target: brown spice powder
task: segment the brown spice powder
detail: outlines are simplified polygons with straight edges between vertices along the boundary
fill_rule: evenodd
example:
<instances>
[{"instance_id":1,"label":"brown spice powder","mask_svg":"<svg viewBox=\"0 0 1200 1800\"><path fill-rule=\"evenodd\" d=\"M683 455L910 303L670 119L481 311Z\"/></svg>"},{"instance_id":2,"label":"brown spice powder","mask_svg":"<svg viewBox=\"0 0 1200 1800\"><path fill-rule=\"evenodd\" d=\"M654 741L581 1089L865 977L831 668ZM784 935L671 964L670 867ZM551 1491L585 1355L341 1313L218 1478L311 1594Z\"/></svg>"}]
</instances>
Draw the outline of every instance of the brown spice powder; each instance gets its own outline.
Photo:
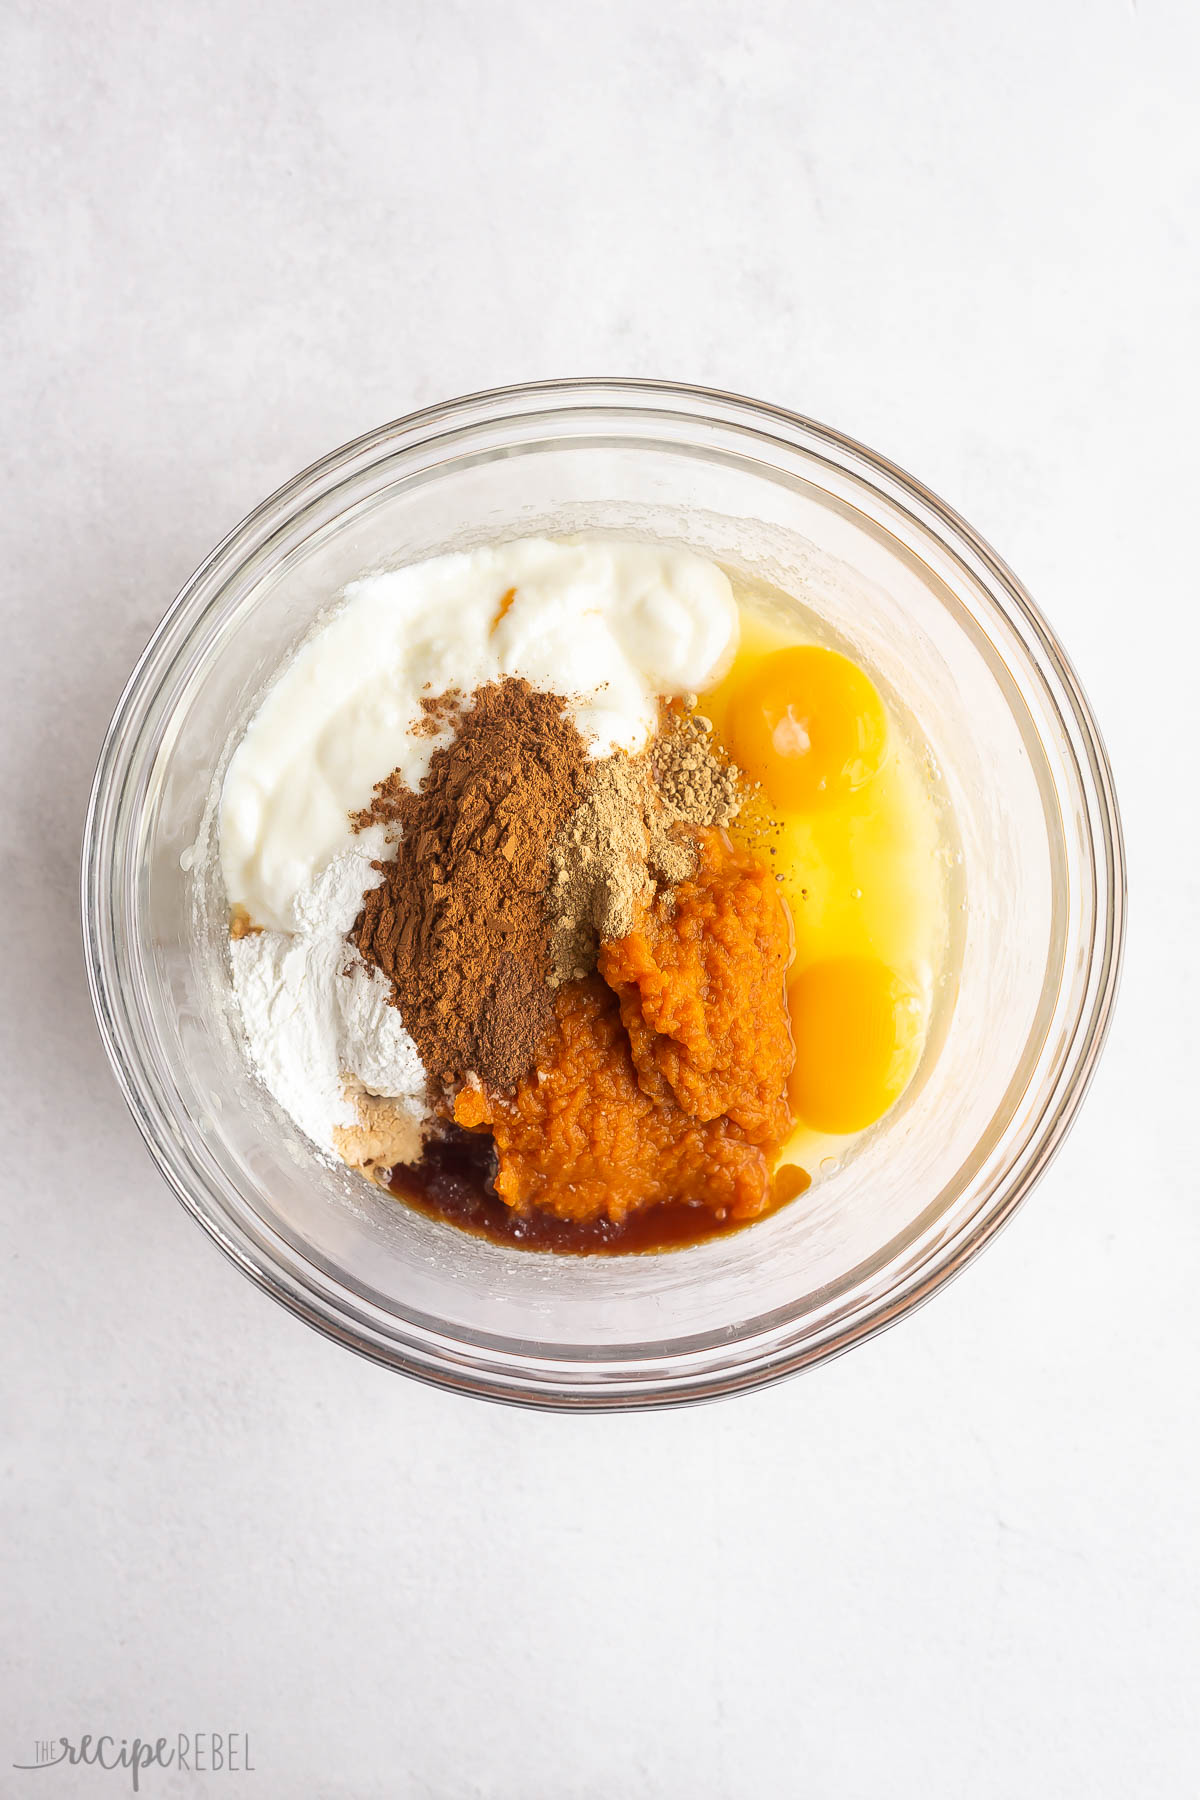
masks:
<instances>
[{"instance_id":1,"label":"brown spice powder","mask_svg":"<svg viewBox=\"0 0 1200 1800\"><path fill-rule=\"evenodd\" d=\"M661 823L667 833L674 824L726 827L737 815L742 804L744 781L740 771L729 760L718 755L712 742L713 723L701 714L685 714L673 709L665 709L660 731L651 752L655 788L665 816Z\"/></svg>"},{"instance_id":2,"label":"brown spice powder","mask_svg":"<svg viewBox=\"0 0 1200 1800\"><path fill-rule=\"evenodd\" d=\"M552 1017L544 908L551 844L583 795L587 765L585 746L560 697L536 691L523 679L509 678L478 689L450 744L436 751L416 795L396 772L378 786L372 806L354 817L355 829L378 823L399 827L401 839L395 860L382 865L383 883L368 892L351 936L364 958L382 970L435 1088L454 1089L472 1074L498 1089L510 1088L531 1066L538 1041Z\"/></svg>"},{"instance_id":3,"label":"brown spice powder","mask_svg":"<svg viewBox=\"0 0 1200 1800\"><path fill-rule=\"evenodd\" d=\"M656 884L670 888L694 875L697 860L696 841L691 827L727 826L738 813L744 783L739 771L714 751L710 721L669 706L663 709L659 734L647 753L633 758L621 752L592 765L585 794L554 843L547 896L552 984L586 976L595 966L600 940L622 938L631 930L640 905L652 897Z\"/></svg>"},{"instance_id":4,"label":"brown spice powder","mask_svg":"<svg viewBox=\"0 0 1200 1800\"><path fill-rule=\"evenodd\" d=\"M649 817L656 808L647 758L618 753L591 765L584 797L559 834L551 853L551 881L546 895L552 984L584 976L594 967L600 938L624 936L631 928L638 902L647 897L651 886L647 868L650 843Z\"/></svg>"},{"instance_id":5,"label":"brown spice powder","mask_svg":"<svg viewBox=\"0 0 1200 1800\"><path fill-rule=\"evenodd\" d=\"M455 724L462 710L463 698L459 688L452 688L436 695L425 695L420 698L421 715L410 728L411 735L419 737L434 737Z\"/></svg>"}]
</instances>

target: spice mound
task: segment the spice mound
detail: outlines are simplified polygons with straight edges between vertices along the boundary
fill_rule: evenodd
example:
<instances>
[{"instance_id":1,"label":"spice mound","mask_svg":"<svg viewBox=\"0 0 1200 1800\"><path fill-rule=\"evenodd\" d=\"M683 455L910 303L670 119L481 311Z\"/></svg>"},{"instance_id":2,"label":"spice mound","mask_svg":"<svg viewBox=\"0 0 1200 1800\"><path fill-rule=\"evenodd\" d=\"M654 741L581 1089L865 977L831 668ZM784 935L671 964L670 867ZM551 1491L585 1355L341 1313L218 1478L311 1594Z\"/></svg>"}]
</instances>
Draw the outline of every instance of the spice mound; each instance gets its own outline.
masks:
<instances>
[{"instance_id":1,"label":"spice mound","mask_svg":"<svg viewBox=\"0 0 1200 1800\"><path fill-rule=\"evenodd\" d=\"M595 964L600 941L629 933L638 910L653 897L657 884L674 884L695 872L696 850L687 826L726 826L737 816L742 798L737 770L717 757L711 739L712 724L705 718L671 706L663 709L659 733L648 756L613 755L590 770L584 797L555 840L551 856L552 881L549 892L551 971L554 984L587 973Z\"/></svg>"},{"instance_id":2,"label":"spice mound","mask_svg":"<svg viewBox=\"0 0 1200 1800\"><path fill-rule=\"evenodd\" d=\"M381 823L399 833L396 856L381 866L382 883L367 893L352 935L358 951L392 983L393 999L437 1089L453 1092L470 1074L504 1089L524 1075L552 1018L544 915L551 838L576 807L584 789L585 746L560 697L536 691L523 679L511 679L481 687L458 717L454 741L436 752L416 793L396 773L378 785L373 803L353 821L360 831ZM424 716L437 716L435 701Z\"/></svg>"}]
</instances>

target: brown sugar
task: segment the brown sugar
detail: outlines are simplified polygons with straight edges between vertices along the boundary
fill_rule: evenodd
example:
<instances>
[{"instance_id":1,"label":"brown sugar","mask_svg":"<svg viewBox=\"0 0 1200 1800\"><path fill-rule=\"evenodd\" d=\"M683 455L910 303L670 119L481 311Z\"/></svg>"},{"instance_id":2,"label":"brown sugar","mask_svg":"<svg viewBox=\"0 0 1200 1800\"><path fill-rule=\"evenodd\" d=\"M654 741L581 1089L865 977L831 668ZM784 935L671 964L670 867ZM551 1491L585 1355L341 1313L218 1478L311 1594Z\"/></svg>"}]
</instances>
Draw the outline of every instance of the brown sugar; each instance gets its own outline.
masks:
<instances>
[{"instance_id":1,"label":"brown sugar","mask_svg":"<svg viewBox=\"0 0 1200 1800\"><path fill-rule=\"evenodd\" d=\"M346 1081L347 1097L355 1107L357 1122L350 1126L334 1126L334 1147L348 1166L360 1170L378 1184L387 1187L395 1165L416 1163L421 1154L425 1132L424 1123L403 1100L369 1093L356 1081Z\"/></svg>"},{"instance_id":2,"label":"brown sugar","mask_svg":"<svg viewBox=\"0 0 1200 1800\"><path fill-rule=\"evenodd\" d=\"M523 679L509 678L477 689L469 708L460 711L455 738L434 753L419 792L412 793L397 772L378 786L372 806L355 817L356 829L379 822L399 829L396 859L382 864L383 882L368 892L351 937L366 960L382 970L435 1089L452 1090L472 1074L504 1090L524 1075L553 1016L544 915L550 843L583 794L586 757L583 741L559 697L536 691Z\"/></svg>"}]
</instances>

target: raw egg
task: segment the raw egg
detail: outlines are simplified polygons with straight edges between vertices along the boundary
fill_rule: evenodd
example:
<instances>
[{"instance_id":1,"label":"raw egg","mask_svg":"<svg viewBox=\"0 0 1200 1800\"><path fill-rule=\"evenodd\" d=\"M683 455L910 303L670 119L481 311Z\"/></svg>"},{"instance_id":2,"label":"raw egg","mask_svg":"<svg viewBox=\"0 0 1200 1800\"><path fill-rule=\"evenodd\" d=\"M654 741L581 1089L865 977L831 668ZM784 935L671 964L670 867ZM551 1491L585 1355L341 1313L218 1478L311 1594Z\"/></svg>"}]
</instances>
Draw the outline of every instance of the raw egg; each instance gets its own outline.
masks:
<instances>
[{"instance_id":1,"label":"raw egg","mask_svg":"<svg viewBox=\"0 0 1200 1800\"><path fill-rule=\"evenodd\" d=\"M730 751L737 764L761 785L772 802L782 809L806 812L835 805L873 779L883 763L887 742L887 721L883 702L868 676L843 654L815 645L800 645L779 650L761 659L731 699L726 727Z\"/></svg>"},{"instance_id":2,"label":"raw egg","mask_svg":"<svg viewBox=\"0 0 1200 1800\"><path fill-rule=\"evenodd\" d=\"M897 1101L919 1061L924 1022L921 998L884 963L873 957L848 956L812 963L789 986L790 1019L797 1053L788 1093L795 1113L812 1129L837 1134L858 1132L882 1116Z\"/></svg>"}]
</instances>

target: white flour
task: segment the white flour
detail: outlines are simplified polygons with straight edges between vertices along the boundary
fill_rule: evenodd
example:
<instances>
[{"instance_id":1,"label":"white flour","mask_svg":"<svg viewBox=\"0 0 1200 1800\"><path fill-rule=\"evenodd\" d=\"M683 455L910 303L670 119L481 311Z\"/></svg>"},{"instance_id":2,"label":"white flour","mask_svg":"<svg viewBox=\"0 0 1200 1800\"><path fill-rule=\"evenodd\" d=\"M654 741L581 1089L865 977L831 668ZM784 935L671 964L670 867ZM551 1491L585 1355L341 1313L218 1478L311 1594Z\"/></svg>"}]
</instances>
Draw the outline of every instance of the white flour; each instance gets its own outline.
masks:
<instances>
[{"instance_id":1,"label":"white flour","mask_svg":"<svg viewBox=\"0 0 1200 1800\"><path fill-rule=\"evenodd\" d=\"M332 1149L334 1127L356 1124L356 1112L344 1095L345 1075L354 1075L370 1093L405 1099L422 1118L425 1069L396 1009L388 1003L389 984L366 966L345 937L361 907L362 894L381 879L369 864L381 852L382 833L364 833L293 901L296 932L264 931L231 942L233 981L253 1063L266 1086L305 1134L322 1148Z\"/></svg>"}]
</instances>

